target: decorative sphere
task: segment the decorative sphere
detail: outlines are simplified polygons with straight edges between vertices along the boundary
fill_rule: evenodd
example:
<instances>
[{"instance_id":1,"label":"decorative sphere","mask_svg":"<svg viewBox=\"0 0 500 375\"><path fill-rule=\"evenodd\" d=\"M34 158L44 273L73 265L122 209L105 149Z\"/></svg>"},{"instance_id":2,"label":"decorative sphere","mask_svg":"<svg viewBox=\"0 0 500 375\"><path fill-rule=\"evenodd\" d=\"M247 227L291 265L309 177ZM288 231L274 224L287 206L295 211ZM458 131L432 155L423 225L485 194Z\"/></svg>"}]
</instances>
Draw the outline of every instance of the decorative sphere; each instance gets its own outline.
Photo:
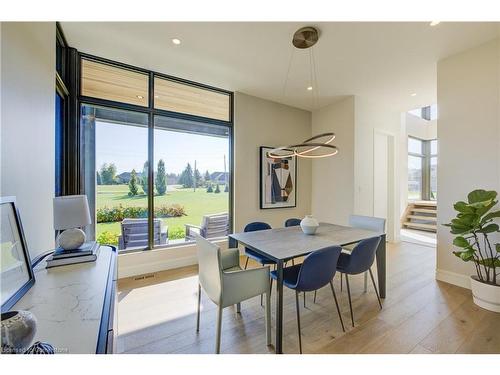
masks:
<instances>
[{"instance_id":1,"label":"decorative sphere","mask_svg":"<svg viewBox=\"0 0 500 375\"><path fill-rule=\"evenodd\" d=\"M36 324L37 322L35 317L30 311L11 311L1 314L1 341L2 353L21 354L28 348L36 333Z\"/></svg>"},{"instance_id":2,"label":"decorative sphere","mask_svg":"<svg viewBox=\"0 0 500 375\"><path fill-rule=\"evenodd\" d=\"M300 225L303 232L308 235L314 235L319 225L318 221L311 215L307 215L301 222Z\"/></svg>"},{"instance_id":3,"label":"decorative sphere","mask_svg":"<svg viewBox=\"0 0 500 375\"><path fill-rule=\"evenodd\" d=\"M66 250L71 250L79 248L80 246L84 244L86 237L82 229L75 228L73 229L68 229L64 231L59 235L58 240L59 246Z\"/></svg>"}]
</instances>

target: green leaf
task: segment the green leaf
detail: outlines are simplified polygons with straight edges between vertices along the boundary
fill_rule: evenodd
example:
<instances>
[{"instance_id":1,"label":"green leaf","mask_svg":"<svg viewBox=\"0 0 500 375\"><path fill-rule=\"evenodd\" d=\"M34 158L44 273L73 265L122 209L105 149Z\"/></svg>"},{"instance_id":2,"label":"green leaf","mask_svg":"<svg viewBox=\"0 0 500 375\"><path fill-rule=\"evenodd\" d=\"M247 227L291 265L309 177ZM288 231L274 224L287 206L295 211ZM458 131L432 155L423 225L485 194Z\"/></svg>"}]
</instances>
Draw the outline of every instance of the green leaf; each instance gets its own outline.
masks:
<instances>
[{"instance_id":1,"label":"green leaf","mask_svg":"<svg viewBox=\"0 0 500 375\"><path fill-rule=\"evenodd\" d=\"M454 209L459 212L466 213L473 213L474 211L474 209L470 207L469 207L467 203L462 201L461 201L454 203Z\"/></svg>"},{"instance_id":2,"label":"green leaf","mask_svg":"<svg viewBox=\"0 0 500 375\"><path fill-rule=\"evenodd\" d=\"M487 191L482 189L478 189L473 191L468 194L468 200L469 204L473 204L481 202L490 201L494 200L497 196L497 192L495 191Z\"/></svg>"},{"instance_id":3,"label":"green leaf","mask_svg":"<svg viewBox=\"0 0 500 375\"><path fill-rule=\"evenodd\" d=\"M475 213L480 216L480 217L484 215L494 207L498 202L499 201L492 200L494 201L490 201L490 203L486 205L476 208Z\"/></svg>"},{"instance_id":4,"label":"green leaf","mask_svg":"<svg viewBox=\"0 0 500 375\"><path fill-rule=\"evenodd\" d=\"M496 251L499 252L500 252L500 244L498 243L496 244L495 245Z\"/></svg>"},{"instance_id":5,"label":"green leaf","mask_svg":"<svg viewBox=\"0 0 500 375\"><path fill-rule=\"evenodd\" d=\"M496 258L485 258L487 259L482 259L478 261L478 263L487 267L491 267L493 268L500 267L500 259Z\"/></svg>"},{"instance_id":6,"label":"green leaf","mask_svg":"<svg viewBox=\"0 0 500 375\"><path fill-rule=\"evenodd\" d=\"M493 211L484 216L482 220L480 221L483 223L489 220L500 217L500 211Z\"/></svg>"},{"instance_id":7,"label":"green leaf","mask_svg":"<svg viewBox=\"0 0 500 375\"><path fill-rule=\"evenodd\" d=\"M468 251L457 252L453 252L453 254L460 258L464 261L467 262L474 259L474 250L466 250Z\"/></svg>"},{"instance_id":8,"label":"green leaf","mask_svg":"<svg viewBox=\"0 0 500 375\"><path fill-rule=\"evenodd\" d=\"M500 229L498 224L492 223L479 230L479 232L484 233L489 233L498 232L499 230Z\"/></svg>"},{"instance_id":9,"label":"green leaf","mask_svg":"<svg viewBox=\"0 0 500 375\"><path fill-rule=\"evenodd\" d=\"M468 241L462 236L458 236L453 240L453 244L458 247L462 248L466 248L470 247L470 245Z\"/></svg>"}]
</instances>

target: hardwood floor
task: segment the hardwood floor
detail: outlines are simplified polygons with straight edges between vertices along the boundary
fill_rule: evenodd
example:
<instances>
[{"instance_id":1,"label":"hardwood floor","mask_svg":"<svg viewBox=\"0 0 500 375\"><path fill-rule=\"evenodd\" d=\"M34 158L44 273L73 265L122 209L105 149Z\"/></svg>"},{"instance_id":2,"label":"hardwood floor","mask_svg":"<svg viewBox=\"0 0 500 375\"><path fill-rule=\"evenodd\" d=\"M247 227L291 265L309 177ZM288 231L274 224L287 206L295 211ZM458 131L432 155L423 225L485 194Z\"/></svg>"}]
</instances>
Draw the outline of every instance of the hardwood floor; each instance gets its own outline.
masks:
<instances>
[{"instance_id":1,"label":"hardwood floor","mask_svg":"<svg viewBox=\"0 0 500 375\"><path fill-rule=\"evenodd\" d=\"M303 353L310 353L500 353L500 314L487 311L473 304L470 291L435 280L435 248L404 242L396 245L388 244L387 251L388 272L387 285L387 297L383 302L383 310L379 308L373 288L369 282L368 293L363 293L363 275L350 278L356 327L351 326L346 290L340 291L340 276L336 275L334 282L347 332L342 332L330 289L325 287L318 292L317 303L313 304L313 292L306 295L307 307L303 307L301 298L301 318ZM156 273L155 277L142 280L126 279L119 280L118 331L117 347L120 353L213 353L215 342L215 305L204 295L202 299L201 328L196 334L196 309L197 267L193 266L180 269ZM237 314L234 308L225 309L223 319L221 353L273 353L274 349L265 345L264 311L258 297L243 303L241 314ZM284 309L284 353L298 353L298 342L294 292L285 288ZM273 299L273 343L274 339L274 297Z\"/></svg>"}]
</instances>

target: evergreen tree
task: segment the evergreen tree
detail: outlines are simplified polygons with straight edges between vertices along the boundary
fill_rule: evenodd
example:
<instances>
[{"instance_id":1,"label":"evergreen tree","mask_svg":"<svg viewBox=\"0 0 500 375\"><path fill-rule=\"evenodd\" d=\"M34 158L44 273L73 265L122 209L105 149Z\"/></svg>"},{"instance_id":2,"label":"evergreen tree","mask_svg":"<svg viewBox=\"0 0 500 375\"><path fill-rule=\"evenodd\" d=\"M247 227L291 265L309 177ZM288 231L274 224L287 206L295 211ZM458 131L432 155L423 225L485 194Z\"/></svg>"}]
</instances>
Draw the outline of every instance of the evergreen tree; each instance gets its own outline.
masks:
<instances>
[{"instance_id":1,"label":"evergreen tree","mask_svg":"<svg viewBox=\"0 0 500 375\"><path fill-rule=\"evenodd\" d=\"M196 187L202 186L202 177L198 169L195 169L194 172L194 182Z\"/></svg>"},{"instance_id":2,"label":"evergreen tree","mask_svg":"<svg viewBox=\"0 0 500 375\"><path fill-rule=\"evenodd\" d=\"M224 192L227 192L225 193L229 192L229 189L227 183L225 186Z\"/></svg>"},{"instance_id":3,"label":"evergreen tree","mask_svg":"<svg viewBox=\"0 0 500 375\"><path fill-rule=\"evenodd\" d=\"M148 161L146 161L143 166L142 176L141 183L143 190L144 194L148 195Z\"/></svg>"},{"instance_id":4,"label":"evergreen tree","mask_svg":"<svg viewBox=\"0 0 500 375\"><path fill-rule=\"evenodd\" d=\"M216 190L215 188L214 193L220 193L221 191L218 183L216 186Z\"/></svg>"},{"instance_id":5,"label":"evergreen tree","mask_svg":"<svg viewBox=\"0 0 500 375\"><path fill-rule=\"evenodd\" d=\"M208 171L208 169L205 173L204 178L204 182L207 187L210 185L211 181L210 175Z\"/></svg>"},{"instance_id":6,"label":"evergreen tree","mask_svg":"<svg viewBox=\"0 0 500 375\"><path fill-rule=\"evenodd\" d=\"M207 193L213 193L213 190L212 185L213 184L209 183L207 189Z\"/></svg>"},{"instance_id":7,"label":"evergreen tree","mask_svg":"<svg viewBox=\"0 0 500 375\"><path fill-rule=\"evenodd\" d=\"M138 194L137 175L135 169L133 169L131 173L131 175L130 180L128 185L129 189L129 191L128 195L131 196L135 196Z\"/></svg>"},{"instance_id":8,"label":"evergreen tree","mask_svg":"<svg viewBox=\"0 0 500 375\"><path fill-rule=\"evenodd\" d=\"M165 166L164 162L161 158L158 163L157 170L157 172L155 184L157 192L159 195L163 195L166 193L167 189L167 176L165 170Z\"/></svg>"},{"instance_id":9,"label":"evergreen tree","mask_svg":"<svg viewBox=\"0 0 500 375\"><path fill-rule=\"evenodd\" d=\"M193 171L191 165L188 163L186 167L179 177L179 184L180 184L185 188L192 188L194 185Z\"/></svg>"},{"instance_id":10,"label":"evergreen tree","mask_svg":"<svg viewBox=\"0 0 500 375\"><path fill-rule=\"evenodd\" d=\"M99 172L97 170L96 175L96 181L97 185L102 185L101 177Z\"/></svg>"}]
</instances>

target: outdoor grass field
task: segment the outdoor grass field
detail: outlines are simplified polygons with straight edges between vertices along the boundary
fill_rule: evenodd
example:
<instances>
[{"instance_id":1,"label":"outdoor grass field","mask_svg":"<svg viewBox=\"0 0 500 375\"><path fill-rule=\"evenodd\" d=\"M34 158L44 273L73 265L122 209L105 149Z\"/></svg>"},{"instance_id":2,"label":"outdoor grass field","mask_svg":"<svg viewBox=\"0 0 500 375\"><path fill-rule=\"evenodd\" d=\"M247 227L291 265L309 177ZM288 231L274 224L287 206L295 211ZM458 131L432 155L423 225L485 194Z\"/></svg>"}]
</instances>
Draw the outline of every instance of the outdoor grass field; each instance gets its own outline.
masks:
<instances>
[{"instance_id":1,"label":"outdoor grass field","mask_svg":"<svg viewBox=\"0 0 500 375\"><path fill-rule=\"evenodd\" d=\"M195 193L192 188L186 189L175 187L169 187L167 193L162 196L155 196L154 201L156 205L166 205L178 204L184 206L185 212L187 216L167 218L160 219L169 227L169 237L182 238L184 231L184 224L191 224L200 225L201 221L203 215L224 212L228 212L228 193L223 192L224 187L221 185L221 193L207 193L205 188L197 188ZM147 195L140 195L133 197L128 196L128 185L97 185L96 208L109 207L109 208L121 205L124 207L130 206L147 207ZM108 238L107 243L117 243L117 237L120 233L120 222L115 222L111 223L99 223L96 225L97 239L105 232L109 233L104 237Z\"/></svg>"}]
</instances>

